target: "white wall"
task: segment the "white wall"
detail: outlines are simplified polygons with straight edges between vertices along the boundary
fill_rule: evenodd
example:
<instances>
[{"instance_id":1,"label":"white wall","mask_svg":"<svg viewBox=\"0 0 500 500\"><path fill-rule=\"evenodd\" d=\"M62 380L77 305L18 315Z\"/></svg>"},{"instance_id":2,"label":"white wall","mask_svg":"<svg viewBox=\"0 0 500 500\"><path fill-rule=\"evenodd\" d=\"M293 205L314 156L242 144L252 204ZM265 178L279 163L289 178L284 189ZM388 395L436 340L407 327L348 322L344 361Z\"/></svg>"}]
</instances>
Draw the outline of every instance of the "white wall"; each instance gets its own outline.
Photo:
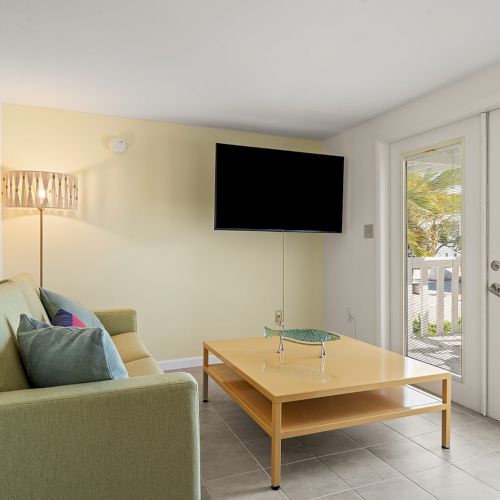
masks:
<instances>
[{"instance_id":1,"label":"white wall","mask_svg":"<svg viewBox=\"0 0 500 500\"><path fill-rule=\"evenodd\" d=\"M479 113L500 107L500 66L496 66L478 74L337 135L324 142L324 152L346 156L345 226L343 234L325 236L325 311L327 328L344 333L351 333L352 325L346 321L345 310L349 307L356 318L358 338L373 343L380 343L388 337L387 319L380 311L388 311L387 271L380 267L384 260L389 272L392 261L384 244L389 237L387 215L379 216L388 202L383 196L379 196L381 189L389 189L383 174L388 171L388 159L387 150L390 143ZM363 224L375 223L375 239L363 240Z\"/></svg>"},{"instance_id":2,"label":"white wall","mask_svg":"<svg viewBox=\"0 0 500 500\"><path fill-rule=\"evenodd\" d=\"M262 335L264 324L274 325L274 310L282 307L282 235L278 233L213 231L215 142L222 142L314 152L320 150L321 142L218 129L180 125L31 107L5 105L3 111L3 166L7 169L26 169L77 173L80 184L80 210L75 214L46 213L45 222L45 249L44 286L75 298L91 307L110 307L129 306L137 309L140 333L155 357L160 360L201 356L203 339ZM287 326L324 327L323 294L323 235L291 233L287 235L285 314ZM38 218L36 213L5 208L3 222L5 270L7 277L25 270L38 279ZM130 148L121 156L108 151L107 140L114 135L125 136ZM281 193L277 190L276 199L262 199L263 204L278 202Z\"/></svg>"}]
</instances>

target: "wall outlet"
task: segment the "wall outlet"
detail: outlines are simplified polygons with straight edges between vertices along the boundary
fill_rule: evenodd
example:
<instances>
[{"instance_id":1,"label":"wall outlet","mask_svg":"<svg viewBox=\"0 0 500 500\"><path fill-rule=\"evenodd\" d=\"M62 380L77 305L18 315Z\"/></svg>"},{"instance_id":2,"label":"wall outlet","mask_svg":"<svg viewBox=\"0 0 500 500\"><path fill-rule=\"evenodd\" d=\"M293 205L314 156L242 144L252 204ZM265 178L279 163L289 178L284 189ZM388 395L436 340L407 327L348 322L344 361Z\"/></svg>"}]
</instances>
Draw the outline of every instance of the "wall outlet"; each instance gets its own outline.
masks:
<instances>
[{"instance_id":1,"label":"wall outlet","mask_svg":"<svg viewBox=\"0 0 500 500\"><path fill-rule=\"evenodd\" d=\"M275 313L275 322L276 324L281 326L282 324L283 318L283 314L282 310L276 310Z\"/></svg>"}]
</instances>

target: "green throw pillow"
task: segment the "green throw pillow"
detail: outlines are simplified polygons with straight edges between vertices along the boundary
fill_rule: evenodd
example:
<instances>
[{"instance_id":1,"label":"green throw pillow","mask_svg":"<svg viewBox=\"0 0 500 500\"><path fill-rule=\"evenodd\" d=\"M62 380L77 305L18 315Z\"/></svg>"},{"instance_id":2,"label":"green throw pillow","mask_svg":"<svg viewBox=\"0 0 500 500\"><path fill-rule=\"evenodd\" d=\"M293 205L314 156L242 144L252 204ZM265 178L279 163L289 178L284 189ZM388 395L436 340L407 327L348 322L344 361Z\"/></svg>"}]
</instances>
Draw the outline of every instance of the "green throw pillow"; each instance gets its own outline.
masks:
<instances>
[{"instance_id":1,"label":"green throw pillow","mask_svg":"<svg viewBox=\"0 0 500 500\"><path fill-rule=\"evenodd\" d=\"M94 313L82 305L70 299L56 293L40 287L40 297L46 311L51 321L60 309L67 311L78 317L87 328L102 328L105 332L106 330L104 326Z\"/></svg>"},{"instance_id":2,"label":"green throw pillow","mask_svg":"<svg viewBox=\"0 0 500 500\"><path fill-rule=\"evenodd\" d=\"M100 328L80 328L52 326L22 314L17 334L18 341L23 361L29 380L34 387L46 387L118 379L128 378L128 373L108 333Z\"/></svg>"}]
</instances>

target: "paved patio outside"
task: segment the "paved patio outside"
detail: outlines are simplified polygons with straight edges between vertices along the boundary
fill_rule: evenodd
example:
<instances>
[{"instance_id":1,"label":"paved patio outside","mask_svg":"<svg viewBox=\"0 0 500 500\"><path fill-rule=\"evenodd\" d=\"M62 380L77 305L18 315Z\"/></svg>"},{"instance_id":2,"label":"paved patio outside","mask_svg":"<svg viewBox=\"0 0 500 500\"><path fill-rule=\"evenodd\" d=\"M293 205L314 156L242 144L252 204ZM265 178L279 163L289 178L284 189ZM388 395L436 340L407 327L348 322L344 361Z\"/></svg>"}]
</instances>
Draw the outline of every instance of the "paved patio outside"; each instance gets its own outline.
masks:
<instances>
[{"instance_id":1,"label":"paved patio outside","mask_svg":"<svg viewBox=\"0 0 500 500\"><path fill-rule=\"evenodd\" d=\"M408 350L407 355L412 358L419 360L450 371L457 374L461 374L461 353L462 335L451 335L427 337L412 335L408 340Z\"/></svg>"}]
</instances>

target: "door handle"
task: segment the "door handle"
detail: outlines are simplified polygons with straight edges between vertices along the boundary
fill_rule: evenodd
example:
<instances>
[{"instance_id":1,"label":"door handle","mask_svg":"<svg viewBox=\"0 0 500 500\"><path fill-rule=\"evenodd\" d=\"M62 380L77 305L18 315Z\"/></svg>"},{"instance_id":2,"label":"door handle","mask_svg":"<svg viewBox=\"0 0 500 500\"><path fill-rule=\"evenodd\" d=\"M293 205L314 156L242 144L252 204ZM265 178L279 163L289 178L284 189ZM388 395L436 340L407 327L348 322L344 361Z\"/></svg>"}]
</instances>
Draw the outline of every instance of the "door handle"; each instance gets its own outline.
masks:
<instances>
[{"instance_id":1,"label":"door handle","mask_svg":"<svg viewBox=\"0 0 500 500\"><path fill-rule=\"evenodd\" d=\"M489 291L495 295L499 297L500 297L500 284L498 283L492 283L488 288Z\"/></svg>"}]
</instances>

